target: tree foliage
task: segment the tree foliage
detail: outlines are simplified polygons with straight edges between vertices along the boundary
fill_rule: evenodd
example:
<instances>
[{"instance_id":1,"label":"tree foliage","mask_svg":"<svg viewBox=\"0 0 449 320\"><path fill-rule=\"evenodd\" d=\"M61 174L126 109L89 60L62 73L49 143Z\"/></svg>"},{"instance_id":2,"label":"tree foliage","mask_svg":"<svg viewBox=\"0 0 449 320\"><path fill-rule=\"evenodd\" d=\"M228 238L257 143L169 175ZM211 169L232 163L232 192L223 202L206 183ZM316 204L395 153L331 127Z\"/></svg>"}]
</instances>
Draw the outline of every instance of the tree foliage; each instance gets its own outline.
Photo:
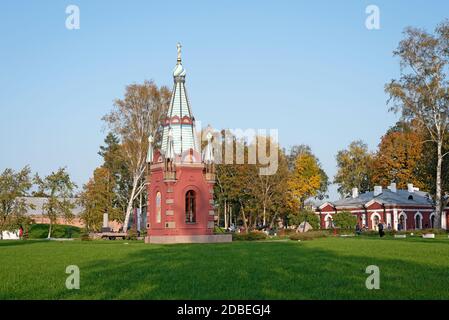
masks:
<instances>
[{"instance_id":1,"label":"tree foliage","mask_svg":"<svg viewBox=\"0 0 449 320\"><path fill-rule=\"evenodd\" d=\"M110 184L113 195L112 201L113 205L117 212L114 218L118 221L123 222L124 219L129 197L132 187L132 180L127 161L124 155L123 148L117 136L113 133L109 131L104 141L104 145L100 146L100 150L98 153L103 159L103 163L102 168L106 169L110 176ZM120 210L122 214L118 212Z\"/></svg>"},{"instance_id":2,"label":"tree foliage","mask_svg":"<svg viewBox=\"0 0 449 320\"><path fill-rule=\"evenodd\" d=\"M76 185L71 179L65 168L61 168L57 171L52 173L44 178L40 178L36 173L35 181L38 187L38 192L40 196L47 198L45 203L43 206L43 215L47 217L50 221L49 227L48 238L51 238L52 229L52 225L55 224L58 218L62 218L68 221L72 220L74 216L72 211L75 205L71 200L73 196L73 192L76 187Z\"/></svg>"},{"instance_id":3,"label":"tree foliage","mask_svg":"<svg viewBox=\"0 0 449 320\"><path fill-rule=\"evenodd\" d=\"M367 192L372 186L372 174L373 154L369 152L366 144L359 140L351 143L347 150L342 150L338 152L336 157L338 170L333 182L339 184L338 191L343 197L351 193L352 188L358 188L360 192Z\"/></svg>"},{"instance_id":4,"label":"tree foliage","mask_svg":"<svg viewBox=\"0 0 449 320\"><path fill-rule=\"evenodd\" d=\"M333 216L333 222L336 227L349 230L350 229L354 229L357 223L357 217L350 213L351 212L344 211L340 211Z\"/></svg>"},{"instance_id":5,"label":"tree foliage","mask_svg":"<svg viewBox=\"0 0 449 320\"><path fill-rule=\"evenodd\" d=\"M305 201L309 198L317 196L322 184L322 173L318 163L317 162L315 157L309 153L304 152L299 154L296 158L293 170L292 170L288 179L288 191L289 195L288 199L291 204L292 208L304 208Z\"/></svg>"},{"instance_id":6,"label":"tree foliage","mask_svg":"<svg viewBox=\"0 0 449 320\"><path fill-rule=\"evenodd\" d=\"M416 187L425 188L425 180L422 176L421 163L426 160L423 154L423 135L415 128L411 125L403 122L400 122L388 131L381 139L378 150L374 158L372 180L372 184L386 186L395 181L397 188L406 189L408 183L413 183Z\"/></svg>"},{"instance_id":7,"label":"tree foliage","mask_svg":"<svg viewBox=\"0 0 449 320\"><path fill-rule=\"evenodd\" d=\"M2 232L8 230L15 229L24 218L26 211L33 206L28 204L23 197L27 196L29 191L32 186L32 180L30 176L30 169L28 166L17 172L11 169L5 169L0 176L0 237L2 236Z\"/></svg>"},{"instance_id":8,"label":"tree foliage","mask_svg":"<svg viewBox=\"0 0 449 320\"><path fill-rule=\"evenodd\" d=\"M95 169L93 176L88 183L83 186L83 192L81 193L79 201L83 208L83 212L81 214L81 218L84 222L88 231L100 231L102 226L103 216L104 213L108 213L110 219L119 220L119 215L121 214L121 210L114 206L115 192L115 183L111 174L107 168L100 167L100 168Z\"/></svg>"},{"instance_id":9,"label":"tree foliage","mask_svg":"<svg viewBox=\"0 0 449 320\"><path fill-rule=\"evenodd\" d=\"M221 212L229 215L236 214L233 221L240 221L246 230L255 229L259 226L267 226L274 227L276 221L287 219L289 214L298 214L305 201L311 197L317 197L324 194L328 184L327 177L321 167L318 160L307 146L301 146L300 152L286 155L279 145L271 141L266 141L270 148L270 152L278 151L278 167L276 173L272 175L261 175L259 170L263 165L258 162L254 164L237 164L235 153L233 164L217 164L216 172L215 198ZM232 142L244 149L245 159L248 159L248 152L254 146L234 137ZM267 138L259 136L255 138L262 141ZM291 201L293 194L296 201Z\"/></svg>"}]
</instances>

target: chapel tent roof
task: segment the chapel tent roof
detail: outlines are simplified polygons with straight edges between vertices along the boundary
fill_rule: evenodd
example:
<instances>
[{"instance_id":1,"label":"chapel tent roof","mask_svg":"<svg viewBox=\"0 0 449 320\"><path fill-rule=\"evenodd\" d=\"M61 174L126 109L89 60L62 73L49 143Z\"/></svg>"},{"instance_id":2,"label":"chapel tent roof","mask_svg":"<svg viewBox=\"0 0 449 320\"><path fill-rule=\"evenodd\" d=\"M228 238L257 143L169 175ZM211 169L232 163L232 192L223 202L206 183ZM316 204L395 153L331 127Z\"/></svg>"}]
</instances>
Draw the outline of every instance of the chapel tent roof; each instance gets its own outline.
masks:
<instances>
[{"instance_id":1,"label":"chapel tent roof","mask_svg":"<svg viewBox=\"0 0 449 320\"><path fill-rule=\"evenodd\" d=\"M178 56L177 63L173 72L174 84L172 92L172 97L163 128L162 139L161 153L166 155L170 148L169 137L170 128L172 136L171 139L172 140L175 154L178 155L190 149L192 149L199 152L197 137L195 126L195 120L191 111L190 103L186 92L185 83L186 71L182 65L181 56L181 46L178 42Z\"/></svg>"}]
</instances>

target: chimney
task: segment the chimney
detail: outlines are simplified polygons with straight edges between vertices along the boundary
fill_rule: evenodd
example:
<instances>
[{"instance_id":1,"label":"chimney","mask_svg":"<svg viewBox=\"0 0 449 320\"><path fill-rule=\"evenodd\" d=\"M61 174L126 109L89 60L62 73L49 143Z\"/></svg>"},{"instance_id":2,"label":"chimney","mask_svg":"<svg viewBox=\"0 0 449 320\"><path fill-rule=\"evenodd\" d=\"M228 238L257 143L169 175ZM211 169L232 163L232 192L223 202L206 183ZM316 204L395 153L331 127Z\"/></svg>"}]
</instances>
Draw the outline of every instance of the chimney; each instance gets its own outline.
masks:
<instances>
[{"instance_id":1,"label":"chimney","mask_svg":"<svg viewBox=\"0 0 449 320\"><path fill-rule=\"evenodd\" d=\"M381 194L382 192L382 186L375 186L374 189L374 196L377 196Z\"/></svg>"},{"instance_id":2,"label":"chimney","mask_svg":"<svg viewBox=\"0 0 449 320\"><path fill-rule=\"evenodd\" d=\"M408 191L409 193L413 193L415 189L413 185L414 184L408 183L410 184L407 184Z\"/></svg>"},{"instance_id":3,"label":"chimney","mask_svg":"<svg viewBox=\"0 0 449 320\"><path fill-rule=\"evenodd\" d=\"M390 191L396 193L397 189L396 183L392 182L391 182L390 186L388 188Z\"/></svg>"},{"instance_id":4,"label":"chimney","mask_svg":"<svg viewBox=\"0 0 449 320\"><path fill-rule=\"evenodd\" d=\"M352 188L352 198L357 198L359 194L358 193L358 188Z\"/></svg>"}]
</instances>

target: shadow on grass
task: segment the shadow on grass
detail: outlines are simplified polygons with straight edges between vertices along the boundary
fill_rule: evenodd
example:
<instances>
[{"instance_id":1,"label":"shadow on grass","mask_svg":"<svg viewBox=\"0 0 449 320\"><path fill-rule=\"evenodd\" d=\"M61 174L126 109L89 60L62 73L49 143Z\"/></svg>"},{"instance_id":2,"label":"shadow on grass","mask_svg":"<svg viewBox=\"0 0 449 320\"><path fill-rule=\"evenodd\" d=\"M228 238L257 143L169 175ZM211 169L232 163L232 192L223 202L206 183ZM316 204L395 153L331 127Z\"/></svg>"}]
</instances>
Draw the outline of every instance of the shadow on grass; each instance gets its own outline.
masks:
<instances>
[{"instance_id":1,"label":"shadow on grass","mask_svg":"<svg viewBox=\"0 0 449 320\"><path fill-rule=\"evenodd\" d=\"M43 240L0 240L0 248L2 247L17 246L28 245L45 242L49 242L49 240L45 239L41 239Z\"/></svg>"},{"instance_id":2,"label":"shadow on grass","mask_svg":"<svg viewBox=\"0 0 449 320\"><path fill-rule=\"evenodd\" d=\"M154 246L144 246L128 254L124 258L113 260L100 258L94 262L80 265L82 275L81 290L73 291L60 291L59 298L65 299L445 299L449 298L449 272L447 266L439 267L411 262L393 255L376 257L357 255L357 247L367 250L376 250L369 241L361 243L348 253L340 254L334 251L293 242L282 245L275 243L242 243L224 244ZM368 276L365 272L368 265L378 265L381 272L381 290L366 290L365 282Z\"/></svg>"}]
</instances>

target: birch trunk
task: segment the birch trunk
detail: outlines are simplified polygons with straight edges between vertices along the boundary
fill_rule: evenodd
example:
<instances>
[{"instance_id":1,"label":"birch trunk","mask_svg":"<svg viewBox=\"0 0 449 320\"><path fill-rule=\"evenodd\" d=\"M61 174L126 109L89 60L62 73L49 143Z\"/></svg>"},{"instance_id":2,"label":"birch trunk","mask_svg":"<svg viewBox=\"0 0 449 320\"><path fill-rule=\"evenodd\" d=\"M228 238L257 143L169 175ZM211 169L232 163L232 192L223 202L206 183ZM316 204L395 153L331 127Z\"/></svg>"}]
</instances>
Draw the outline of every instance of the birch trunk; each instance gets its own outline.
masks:
<instances>
[{"instance_id":1,"label":"birch trunk","mask_svg":"<svg viewBox=\"0 0 449 320\"><path fill-rule=\"evenodd\" d=\"M245 229L245 233L248 233L248 225L246 219L245 211L244 210L242 205L241 207L241 211L243 223Z\"/></svg>"},{"instance_id":2,"label":"birch trunk","mask_svg":"<svg viewBox=\"0 0 449 320\"><path fill-rule=\"evenodd\" d=\"M227 202L228 201L224 200L224 227L226 231L228 229L228 225L227 210Z\"/></svg>"},{"instance_id":3,"label":"birch trunk","mask_svg":"<svg viewBox=\"0 0 449 320\"><path fill-rule=\"evenodd\" d=\"M441 228L441 216L442 211L441 196L441 181L442 159L442 142L440 138L437 144L437 168L436 183L435 204L435 228Z\"/></svg>"},{"instance_id":4,"label":"birch trunk","mask_svg":"<svg viewBox=\"0 0 449 320\"><path fill-rule=\"evenodd\" d=\"M264 203L263 208L263 226L267 225L266 224L266 206Z\"/></svg>"},{"instance_id":5,"label":"birch trunk","mask_svg":"<svg viewBox=\"0 0 449 320\"><path fill-rule=\"evenodd\" d=\"M52 227L52 221L50 218L49 226L49 230L47 238L50 238L51 237Z\"/></svg>"},{"instance_id":6,"label":"birch trunk","mask_svg":"<svg viewBox=\"0 0 449 320\"><path fill-rule=\"evenodd\" d=\"M139 176L135 175L133 179L133 187L131 193L131 195L128 202L125 218L123 226L123 232L127 232L127 230L129 222L130 215L132 211L133 207L133 203L135 195L137 189L137 185L140 178Z\"/></svg>"}]
</instances>

